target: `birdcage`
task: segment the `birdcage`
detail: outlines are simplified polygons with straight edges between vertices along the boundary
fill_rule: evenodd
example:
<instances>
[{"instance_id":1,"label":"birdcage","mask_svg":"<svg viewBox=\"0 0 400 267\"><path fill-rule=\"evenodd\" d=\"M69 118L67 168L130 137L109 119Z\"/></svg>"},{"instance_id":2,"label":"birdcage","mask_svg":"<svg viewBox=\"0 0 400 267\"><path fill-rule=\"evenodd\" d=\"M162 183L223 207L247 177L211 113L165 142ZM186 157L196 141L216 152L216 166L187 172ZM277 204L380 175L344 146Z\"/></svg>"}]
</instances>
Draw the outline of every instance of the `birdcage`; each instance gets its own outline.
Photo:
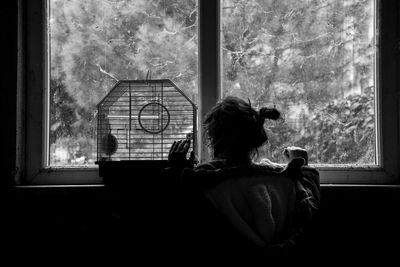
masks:
<instances>
[{"instance_id":1,"label":"birdcage","mask_svg":"<svg viewBox=\"0 0 400 267\"><path fill-rule=\"evenodd\" d=\"M97 107L97 162L100 166L110 162L139 162L141 167L151 162L167 162L169 150L174 140L191 139L191 148L196 154L196 129L197 107L173 82L167 79L161 80L123 80L118 82L100 102Z\"/></svg>"}]
</instances>

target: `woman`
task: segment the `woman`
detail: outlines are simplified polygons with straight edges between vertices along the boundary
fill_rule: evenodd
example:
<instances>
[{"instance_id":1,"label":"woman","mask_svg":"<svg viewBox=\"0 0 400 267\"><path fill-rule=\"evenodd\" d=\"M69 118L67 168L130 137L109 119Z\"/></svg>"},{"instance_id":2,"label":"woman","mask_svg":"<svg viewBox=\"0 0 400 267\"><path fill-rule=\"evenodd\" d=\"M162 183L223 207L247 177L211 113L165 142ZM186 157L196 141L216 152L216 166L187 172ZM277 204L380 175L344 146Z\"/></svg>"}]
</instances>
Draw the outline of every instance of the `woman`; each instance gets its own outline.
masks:
<instances>
[{"instance_id":1,"label":"woman","mask_svg":"<svg viewBox=\"0 0 400 267\"><path fill-rule=\"evenodd\" d=\"M289 163L284 167L266 160L264 164L257 164L253 162L258 149L267 142L268 138L264 128L265 119L278 120L281 114L276 109L262 108L257 111L247 102L235 97L227 97L216 105L205 118L204 128L212 160L194 167L193 153L189 159L186 158L190 145L190 140L181 140L172 144L169 155L170 167L167 172L177 178L179 208L184 222L180 225L185 237L184 243L195 243L208 254L230 255L231 259L255 257L265 258L270 251L285 253L291 250L300 239L305 228L309 225L315 210L319 208L319 173L314 169L307 166L307 152L301 148L291 147L285 149L284 154Z\"/></svg>"}]
</instances>

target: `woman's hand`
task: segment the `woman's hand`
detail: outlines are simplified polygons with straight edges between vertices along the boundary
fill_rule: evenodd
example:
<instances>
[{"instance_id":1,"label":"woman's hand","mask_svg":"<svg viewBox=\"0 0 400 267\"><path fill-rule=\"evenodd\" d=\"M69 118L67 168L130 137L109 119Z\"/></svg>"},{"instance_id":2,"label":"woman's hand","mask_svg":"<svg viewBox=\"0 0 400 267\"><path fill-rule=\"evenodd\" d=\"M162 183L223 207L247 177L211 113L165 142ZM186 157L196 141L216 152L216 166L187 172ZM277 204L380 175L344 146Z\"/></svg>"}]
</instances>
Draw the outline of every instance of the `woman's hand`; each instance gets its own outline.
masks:
<instances>
[{"instance_id":1,"label":"woman's hand","mask_svg":"<svg viewBox=\"0 0 400 267\"><path fill-rule=\"evenodd\" d=\"M191 158L187 159L187 154L189 150L191 142L191 140L187 139L185 140L174 141L170 149L170 151L168 157L169 164L173 167L192 167L196 163L196 159L194 154L192 150L190 157Z\"/></svg>"},{"instance_id":2,"label":"woman's hand","mask_svg":"<svg viewBox=\"0 0 400 267\"><path fill-rule=\"evenodd\" d=\"M308 155L307 150L304 149L299 147L298 147L293 146L285 148L283 153L287 161L289 162L295 158L303 158L305 162L304 166L305 165L308 165Z\"/></svg>"}]
</instances>

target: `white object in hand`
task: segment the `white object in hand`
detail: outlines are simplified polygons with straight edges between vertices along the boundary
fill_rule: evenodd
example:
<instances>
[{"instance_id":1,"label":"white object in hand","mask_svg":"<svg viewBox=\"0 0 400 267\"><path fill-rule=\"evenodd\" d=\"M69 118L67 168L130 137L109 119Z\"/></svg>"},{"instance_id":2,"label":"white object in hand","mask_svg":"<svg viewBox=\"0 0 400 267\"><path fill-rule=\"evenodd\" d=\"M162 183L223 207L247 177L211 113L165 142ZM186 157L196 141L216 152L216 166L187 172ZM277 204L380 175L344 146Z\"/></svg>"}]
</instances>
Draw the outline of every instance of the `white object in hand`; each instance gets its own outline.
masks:
<instances>
[{"instance_id":1,"label":"white object in hand","mask_svg":"<svg viewBox=\"0 0 400 267\"><path fill-rule=\"evenodd\" d=\"M291 146L284 149L284 155L288 161L290 161L295 158L303 158L305 161L305 165L309 164L308 163L308 155L307 150L304 149L304 148L293 146Z\"/></svg>"}]
</instances>

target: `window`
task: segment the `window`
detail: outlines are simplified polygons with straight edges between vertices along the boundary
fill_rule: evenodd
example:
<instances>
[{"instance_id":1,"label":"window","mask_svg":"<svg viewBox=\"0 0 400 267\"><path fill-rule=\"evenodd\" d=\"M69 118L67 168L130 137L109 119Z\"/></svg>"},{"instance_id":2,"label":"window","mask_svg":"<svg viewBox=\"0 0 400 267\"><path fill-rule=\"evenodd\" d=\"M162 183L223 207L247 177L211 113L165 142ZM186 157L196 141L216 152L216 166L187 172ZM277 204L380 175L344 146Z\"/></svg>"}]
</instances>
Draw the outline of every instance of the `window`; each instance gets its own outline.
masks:
<instances>
[{"instance_id":1,"label":"window","mask_svg":"<svg viewBox=\"0 0 400 267\"><path fill-rule=\"evenodd\" d=\"M368 183L377 184L397 182L398 125L395 51L396 13L396 1L328 1L246 1L240 0L202 1L107 1L103 0L73 1L25 1L27 26L26 37L27 94L26 99L27 116L26 123L26 183L35 184L51 183L64 184L101 183L93 163L95 157L93 111L96 104L117 79L142 78L150 68L154 78L171 78L191 96L199 106L199 121L218 99L227 94L236 94L250 99L255 106L275 105L283 111L286 119L269 127L271 148L262 153L279 162L279 153L274 154L272 148L282 148L294 137L295 143L311 150L311 163L319 164L322 183ZM207 158L206 148L202 147L201 158Z\"/></svg>"},{"instance_id":2,"label":"window","mask_svg":"<svg viewBox=\"0 0 400 267\"><path fill-rule=\"evenodd\" d=\"M331 164L376 165L375 102L375 57L376 53L375 0L362 1L354 0L340 1L334 0L318 1L264 1L224 0L221 7L222 53L223 62L222 83L223 95L236 95L244 99L248 98L254 106L261 107L266 105L275 106L283 113L283 119L278 123L269 122L269 135L270 145L260 151L261 156L266 157L276 162L283 162L282 150L286 147L294 145L306 148L309 153L309 162L316 164Z\"/></svg>"},{"instance_id":3,"label":"window","mask_svg":"<svg viewBox=\"0 0 400 267\"><path fill-rule=\"evenodd\" d=\"M170 79L189 97L196 103L198 89L197 82L197 46L197 4L195 0L189 1L145 1L63 0L49 0L47 4L48 46L49 97L48 147L46 164L50 167L94 167L96 159L96 106L119 80L128 80L145 79L148 72L155 79ZM121 127L120 132L125 131Z\"/></svg>"}]
</instances>

